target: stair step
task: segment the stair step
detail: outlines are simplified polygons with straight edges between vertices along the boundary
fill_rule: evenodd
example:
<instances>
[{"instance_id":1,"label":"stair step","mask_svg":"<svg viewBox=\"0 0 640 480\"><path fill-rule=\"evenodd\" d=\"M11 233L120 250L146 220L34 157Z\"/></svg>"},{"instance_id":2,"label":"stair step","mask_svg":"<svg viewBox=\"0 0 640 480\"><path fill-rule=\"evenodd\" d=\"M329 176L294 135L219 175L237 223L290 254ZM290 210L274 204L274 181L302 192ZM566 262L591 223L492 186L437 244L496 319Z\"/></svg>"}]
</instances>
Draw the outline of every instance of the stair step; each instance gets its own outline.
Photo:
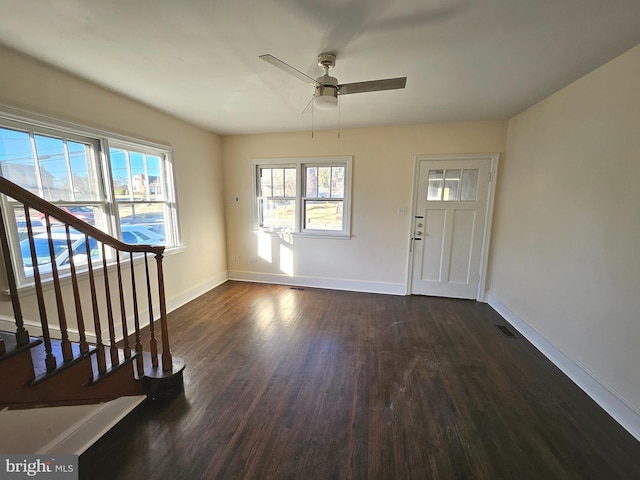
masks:
<instances>
[{"instance_id":1,"label":"stair step","mask_svg":"<svg viewBox=\"0 0 640 480\"><path fill-rule=\"evenodd\" d=\"M5 353L0 356L0 361L7 358L34 347L42 343L41 339L33 337L29 337L29 343L23 346L18 346L15 334L10 332L0 331L0 337L4 341L5 347Z\"/></svg>"},{"instance_id":2,"label":"stair step","mask_svg":"<svg viewBox=\"0 0 640 480\"><path fill-rule=\"evenodd\" d=\"M125 357L124 350L114 347L116 349L118 356L118 365L113 366L111 358L111 347L105 346L104 348L106 360L106 370L104 374L99 374L97 354L92 356L91 361L92 365L93 377L90 384L94 384L105 378L110 374L124 367L136 358L138 354L134 351L131 351L129 358Z\"/></svg>"},{"instance_id":3,"label":"stair step","mask_svg":"<svg viewBox=\"0 0 640 480\"><path fill-rule=\"evenodd\" d=\"M65 362L62 351L62 341L57 339L51 339L52 354L56 360L56 369L47 372L45 360L46 358L46 351L43 344L37 347L32 349L31 353L34 367L34 371L35 377L30 385L35 385L68 368L94 353L95 347L90 346L88 352L81 352L79 343L71 342L70 343L73 356L71 360Z\"/></svg>"}]
</instances>

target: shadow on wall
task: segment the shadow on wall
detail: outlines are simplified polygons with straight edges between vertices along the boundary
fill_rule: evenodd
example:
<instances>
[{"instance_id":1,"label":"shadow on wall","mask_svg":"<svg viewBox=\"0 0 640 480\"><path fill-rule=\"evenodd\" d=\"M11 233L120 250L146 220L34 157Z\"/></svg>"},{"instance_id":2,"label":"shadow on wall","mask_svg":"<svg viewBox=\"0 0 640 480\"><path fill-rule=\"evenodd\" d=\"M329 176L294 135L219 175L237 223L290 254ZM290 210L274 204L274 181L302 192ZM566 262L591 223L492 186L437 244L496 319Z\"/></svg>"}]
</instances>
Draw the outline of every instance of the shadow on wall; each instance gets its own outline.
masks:
<instances>
[{"instance_id":1,"label":"shadow on wall","mask_svg":"<svg viewBox=\"0 0 640 480\"><path fill-rule=\"evenodd\" d=\"M294 276L293 238L291 234L285 232L281 233L276 236L269 233L260 232L258 235L258 256L265 261L271 264L279 263L279 270L290 277Z\"/></svg>"}]
</instances>

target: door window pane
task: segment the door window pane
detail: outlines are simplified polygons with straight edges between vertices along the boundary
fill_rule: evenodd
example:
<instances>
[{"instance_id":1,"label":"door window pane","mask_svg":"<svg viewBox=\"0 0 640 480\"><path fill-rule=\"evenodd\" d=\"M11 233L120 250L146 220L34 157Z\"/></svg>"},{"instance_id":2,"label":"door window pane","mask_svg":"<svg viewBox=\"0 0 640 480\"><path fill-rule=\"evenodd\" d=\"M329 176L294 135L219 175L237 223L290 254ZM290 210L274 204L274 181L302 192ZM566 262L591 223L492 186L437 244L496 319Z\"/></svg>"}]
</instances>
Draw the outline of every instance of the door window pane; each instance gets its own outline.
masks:
<instances>
[{"instance_id":1,"label":"door window pane","mask_svg":"<svg viewBox=\"0 0 640 480\"><path fill-rule=\"evenodd\" d=\"M478 181L478 169L466 169L463 171L462 178L461 201L476 201L477 197Z\"/></svg>"},{"instance_id":2,"label":"door window pane","mask_svg":"<svg viewBox=\"0 0 640 480\"><path fill-rule=\"evenodd\" d=\"M454 201L458 200L458 193L460 181L461 172L458 168L453 170L446 170L444 185L443 200L448 201Z\"/></svg>"},{"instance_id":3,"label":"door window pane","mask_svg":"<svg viewBox=\"0 0 640 480\"><path fill-rule=\"evenodd\" d=\"M442 196L444 170L429 170L428 178L427 199L429 201L434 201L441 200Z\"/></svg>"}]
</instances>

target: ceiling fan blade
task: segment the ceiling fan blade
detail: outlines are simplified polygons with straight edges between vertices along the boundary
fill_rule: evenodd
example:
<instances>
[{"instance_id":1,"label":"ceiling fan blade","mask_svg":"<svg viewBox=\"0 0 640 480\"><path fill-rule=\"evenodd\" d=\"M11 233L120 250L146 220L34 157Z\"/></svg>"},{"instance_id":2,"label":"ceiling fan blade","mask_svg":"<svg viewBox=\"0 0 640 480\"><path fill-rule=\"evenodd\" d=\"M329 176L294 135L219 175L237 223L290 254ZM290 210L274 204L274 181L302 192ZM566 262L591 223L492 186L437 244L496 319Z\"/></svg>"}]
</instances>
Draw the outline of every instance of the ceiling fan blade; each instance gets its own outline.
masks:
<instances>
[{"instance_id":1,"label":"ceiling fan blade","mask_svg":"<svg viewBox=\"0 0 640 480\"><path fill-rule=\"evenodd\" d=\"M340 95L358 93L378 91L405 88L406 82L406 77L398 77L400 78L385 79L344 84L338 86L338 94Z\"/></svg>"},{"instance_id":2,"label":"ceiling fan blade","mask_svg":"<svg viewBox=\"0 0 640 480\"><path fill-rule=\"evenodd\" d=\"M259 58L288 73L302 80L306 83L316 86L317 84L316 80L284 62L277 58L269 54L259 55Z\"/></svg>"}]
</instances>

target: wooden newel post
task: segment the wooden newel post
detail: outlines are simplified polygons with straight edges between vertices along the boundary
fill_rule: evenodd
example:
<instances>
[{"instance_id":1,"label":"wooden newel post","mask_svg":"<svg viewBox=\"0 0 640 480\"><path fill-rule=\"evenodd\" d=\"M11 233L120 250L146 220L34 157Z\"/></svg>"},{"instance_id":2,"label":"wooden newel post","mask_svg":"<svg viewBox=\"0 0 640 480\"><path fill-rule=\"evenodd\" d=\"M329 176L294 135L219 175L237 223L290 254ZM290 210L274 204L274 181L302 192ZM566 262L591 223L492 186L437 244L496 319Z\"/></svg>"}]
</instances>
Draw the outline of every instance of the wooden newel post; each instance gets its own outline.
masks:
<instances>
[{"instance_id":1,"label":"wooden newel post","mask_svg":"<svg viewBox=\"0 0 640 480\"><path fill-rule=\"evenodd\" d=\"M163 267L162 261L163 259L163 254L156 254L155 258L157 263L158 289L160 308L161 338L162 338L162 371L171 371L173 367L173 362L169 344L169 340L166 305L166 301L164 288Z\"/></svg>"}]
</instances>

